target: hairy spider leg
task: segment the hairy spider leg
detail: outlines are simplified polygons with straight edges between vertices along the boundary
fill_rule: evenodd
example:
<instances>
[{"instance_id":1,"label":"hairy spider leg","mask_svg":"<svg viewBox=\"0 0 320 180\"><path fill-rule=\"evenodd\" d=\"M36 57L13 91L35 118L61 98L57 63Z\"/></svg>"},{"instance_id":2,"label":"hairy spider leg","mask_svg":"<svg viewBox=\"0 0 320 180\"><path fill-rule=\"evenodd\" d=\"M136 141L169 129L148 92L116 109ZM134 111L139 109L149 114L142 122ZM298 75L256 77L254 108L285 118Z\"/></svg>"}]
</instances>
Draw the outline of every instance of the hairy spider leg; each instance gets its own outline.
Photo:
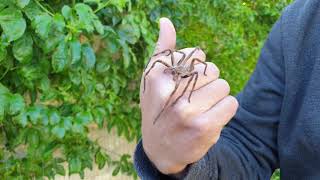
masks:
<instances>
[{"instance_id":1,"label":"hairy spider leg","mask_svg":"<svg viewBox=\"0 0 320 180\"><path fill-rule=\"evenodd\" d=\"M197 58L193 58L195 59L192 59L191 66L190 64L189 72L192 72L194 70L195 62L198 62L204 65L205 67L203 74L206 76L207 76L206 72L207 68L207 63L204 62Z\"/></svg>"},{"instance_id":2,"label":"hairy spider leg","mask_svg":"<svg viewBox=\"0 0 320 180\"><path fill-rule=\"evenodd\" d=\"M190 103L192 94L195 90L194 91L195 87L195 86L198 80L198 72L194 72L196 73L194 75L195 79L193 83L193 85L188 98L188 102Z\"/></svg>"},{"instance_id":3,"label":"hairy spider leg","mask_svg":"<svg viewBox=\"0 0 320 180\"><path fill-rule=\"evenodd\" d=\"M185 59L186 55L183 51L177 50L179 51L174 51L183 55L182 56L178 61L177 64L178 66L178 63L184 59Z\"/></svg>"},{"instance_id":4,"label":"hairy spider leg","mask_svg":"<svg viewBox=\"0 0 320 180\"><path fill-rule=\"evenodd\" d=\"M145 92L146 82L146 78L147 76L155 66L158 62L159 63L167 67L169 67L171 66L167 63L159 59L160 60L157 60L153 63L151 67L146 73L144 76L144 81L143 94Z\"/></svg>"},{"instance_id":5,"label":"hairy spider leg","mask_svg":"<svg viewBox=\"0 0 320 180\"><path fill-rule=\"evenodd\" d=\"M200 49L201 48L198 47L194 48L194 50L192 50L190 54L184 59L179 60L178 65L184 65L196 51Z\"/></svg>"},{"instance_id":6,"label":"hairy spider leg","mask_svg":"<svg viewBox=\"0 0 320 180\"><path fill-rule=\"evenodd\" d=\"M187 78L190 77L187 83L187 84L184 89L180 96L172 103L172 106L174 106L183 95L184 95L188 88L190 84L194 78L195 76L195 81L194 83L191 91L188 98L188 102L190 103L192 93L193 93L196 83L198 79L198 72L193 72L191 73L185 77L183 78Z\"/></svg>"},{"instance_id":7,"label":"hairy spider leg","mask_svg":"<svg viewBox=\"0 0 320 180\"><path fill-rule=\"evenodd\" d=\"M164 56L168 56L174 53L172 51L171 49L166 49L166 50L159 52L151 56L148 60L148 62L144 68L144 72L146 70L152 58L161 54L163 54L167 52L168 52L168 54Z\"/></svg>"},{"instance_id":8,"label":"hairy spider leg","mask_svg":"<svg viewBox=\"0 0 320 180\"><path fill-rule=\"evenodd\" d=\"M179 78L176 82L174 90L172 91L168 99L162 109L158 114L153 123L155 126L156 121L157 122L161 115L165 110L168 106L168 105L170 102L173 96L178 89L181 81L181 77L179 77Z\"/></svg>"}]
</instances>

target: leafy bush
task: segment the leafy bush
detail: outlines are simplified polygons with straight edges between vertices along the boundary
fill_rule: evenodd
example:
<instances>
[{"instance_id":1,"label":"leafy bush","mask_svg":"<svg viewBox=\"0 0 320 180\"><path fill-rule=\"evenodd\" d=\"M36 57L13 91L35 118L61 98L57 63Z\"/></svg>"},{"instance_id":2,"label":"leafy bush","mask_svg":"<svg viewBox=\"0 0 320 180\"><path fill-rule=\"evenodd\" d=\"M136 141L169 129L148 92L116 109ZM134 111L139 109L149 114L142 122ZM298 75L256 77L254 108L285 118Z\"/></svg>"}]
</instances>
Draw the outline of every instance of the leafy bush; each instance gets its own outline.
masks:
<instances>
[{"instance_id":1,"label":"leafy bush","mask_svg":"<svg viewBox=\"0 0 320 180\"><path fill-rule=\"evenodd\" d=\"M56 174L66 175L62 163L68 162L69 174L79 174L84 178L84 168L90 168L94 162L101 168L107 164L115 166L114 175L120 172L135 176L130 156L125 154L117 159L111 159L107 151L100 147L98 143L88 138L88 126L95 125L108 130L117 129L118 135L135 142L140 136L140 115L138 103L138 93L140 78L144 65L152 52L158 31L158 19L162 16L170 17L178 29L178 48L200 45L208 54L208 59L216 63L222 71L222 76L229 81L234 93L240 90L254 67L261 45L272 25L277 19L282 8L289 3L289 0L258 1L236 0L215 0L211 1L199 0L167 0L161 1L129 0L1 0L0 5L0 123L0 179L42 179L46 177L53 179Z\"/></svg>"}]
</instances>

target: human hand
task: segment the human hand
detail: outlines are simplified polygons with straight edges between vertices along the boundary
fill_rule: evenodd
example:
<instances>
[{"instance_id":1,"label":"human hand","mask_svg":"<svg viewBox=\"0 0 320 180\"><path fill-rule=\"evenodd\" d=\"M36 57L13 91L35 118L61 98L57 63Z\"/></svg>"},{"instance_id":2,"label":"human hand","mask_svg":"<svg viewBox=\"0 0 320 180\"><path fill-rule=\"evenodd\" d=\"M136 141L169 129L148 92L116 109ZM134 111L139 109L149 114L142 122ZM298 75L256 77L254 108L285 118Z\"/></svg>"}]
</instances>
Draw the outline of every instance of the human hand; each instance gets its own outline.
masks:
<instances>
[{"instance_id":1,"label":"human hand","mask_svg":"<svg viewBox=\"0 0 320 180\"><path fill-rule=\"evenodd\" d=\"M142 114L142 141L144 150L148 157L158 170L165 174L173 174L181 172L187 165L195 162L201 159L207 152L218 140L222 129L230 120L234 115L238 106L237 100L233 97L229 96L230 88L228 84L225 80L219 78L219 69L212 63L206 62L207 66L206 75L203 73L205 66L198 62L193 71L198 72L198 79L189 103L188 95L192 89L191 85L180 99L173 105L172 104L182 93L190 78L183 78L176 92L170 97L175 88L175 82L172 78L172 74L164 73L166 66L157 64L146 77L145 88L142 77L140 92L140 103ZM169 19L165 18L160 18L160 30L158 42L156 47L155 54L164 50L169 49L174 50L176 42L176 33L173 25ZM194 53L190 59L196 58L202 61L206 59L204 52L200 49L195 51L193 47L180 50L187 55L194 51ZM154 62L159 59L167 64L171 64L170 56L160 55L152 58L144 74L149 70ZM182 56L178 53L174 53L176 62ZM157 117L169 99L168 107ZM156 118L158 123L153 124Z\"/></svg>"}]
</instances>

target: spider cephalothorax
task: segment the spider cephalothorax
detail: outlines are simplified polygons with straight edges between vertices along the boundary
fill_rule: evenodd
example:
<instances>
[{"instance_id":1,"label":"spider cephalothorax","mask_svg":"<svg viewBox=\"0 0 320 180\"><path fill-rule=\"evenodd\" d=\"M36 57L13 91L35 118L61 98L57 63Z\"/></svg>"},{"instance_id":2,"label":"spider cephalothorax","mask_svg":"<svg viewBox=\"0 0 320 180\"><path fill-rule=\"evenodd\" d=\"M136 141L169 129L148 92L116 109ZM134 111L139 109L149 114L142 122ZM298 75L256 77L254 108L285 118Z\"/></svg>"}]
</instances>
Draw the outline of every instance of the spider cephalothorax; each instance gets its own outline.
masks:
<instances>
[{"instance_id":1,"label":"spider cephalothorax","mask_svg":"<svg viewBox=\"0 0 320 180\"><path fill-rule=\"evenodd\" d=\"M166 68L163 73L166 73L171 74L173 79L175 82L175 87L173 91L170 95L164 106L155 119L153 123L155 124L164 110L165 110L179 86L182 79L189 78L187 84L184 88L182 93L172 102L172 106L184 95L193 80L192 88L190 92L188 98L189 103L191 98L191 97L198 79L198 72L194 70L194 66L196 62L198 62L204 65L205 65L204 74L205 76L206 74L207 64L199 59L197 58L193 58L190 62L188 61L192 56L199 48L195 48L187 57L184 52L180 51L173 51L168 49L154 55L153 56L153 57L157 56L161 54L165 54L165 56L171 56L171 65L164 61L160 59L156 60L151 66L147 72L145 68L145 70L143 92L145 91L146 85L146 78L151 71L155 66L158 62L159 63L163 65L167 67ZM175 63L174 52L182 54L182 57L176 62Z\"/></svg>"}]
</instances>

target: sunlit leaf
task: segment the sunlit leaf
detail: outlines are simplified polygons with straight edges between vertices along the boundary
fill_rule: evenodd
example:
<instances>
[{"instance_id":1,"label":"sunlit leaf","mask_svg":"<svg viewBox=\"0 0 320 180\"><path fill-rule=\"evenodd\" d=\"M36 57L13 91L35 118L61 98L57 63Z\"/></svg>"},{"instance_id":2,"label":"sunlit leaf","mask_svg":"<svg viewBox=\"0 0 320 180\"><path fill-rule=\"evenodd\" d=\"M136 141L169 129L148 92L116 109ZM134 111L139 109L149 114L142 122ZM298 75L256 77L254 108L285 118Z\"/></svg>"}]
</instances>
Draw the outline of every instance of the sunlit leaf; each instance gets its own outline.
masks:
<instances>
[{"instance_id":1,"label":"sunlit leaf","mask_svg":"<svg viewBox=\"0 0 320 180\"><path fill-rule=\"evenodd\" d=\"M94 52L92 48L89 44L85 44L82 46L83 58L84 62L86 66L85 67L89 68L87 69L92 69L94 66L96 62L96 57Z\"/></svg>"},{"instance_id":2,"label":"sunlit leaf","mask_svg":"<svg viewBox=\"0 0 320 180\"><path fill-rule=\"evenodd\" d=\"M18 113L24 110L25 104L23 97L19 94L13 94L15 95L11 95L9 99L9 114L13 115Z\"/></svg>"},{"instance_id":3,"label":"sunlit leaf","mask_svg":"<svg viewBox=\"0 0 320 180\"><path fill-rule=\"evenodd\" d=\"M52 56L52 66L55 72L60 72L64 69L67 64L67 47L65 42L63 40L59 45L55 51Z\"/></svg>"},{"instance_id":4,"label":"sunlit leaf","mask_svg":"<svg viewBox=\"0 0 320 180\"><path fill-rule=\"evenodd\" d=\"M58 137L58 138L62 139L65 135L65 129L62 127L56 126L52 129L52 133Z\"/></svg>"},{"instance_id":5,"label":"sunlit leaf","mask_svg":"<svg viewBox=\"0 0 320 180\"><path fill-rule=\"evenodd\" d=\"M71 51L71 57L72 59L71 64L75 64L80 61L81 57L81 45L79 41L75 40L74 40L69 43Z\"/></svg>"},{"instance_id":6,"label":"sunlit leaf","mask_svg":"<svg viewBox=\"0 0 320 180\"><path fill-rule=\"evenodd\" d=\"M23 8L27 5L29 4L30 0L16 0L17 5L21 8Z\"/></svg>"},{"instance_id":7,"label":"sunlit leaf","mask_svg":"<svg viewBox=\"0 0 320 180\"><path fill-rule=\"evenodd\" d=\"M34 21L34 25L36 33L43 39L49 38L48 37L49 33L51 29L53 22L53 20L51 16L47 14L43 14L35 17Z\"/></svg>"},{"instance_id":8,"label":"sunlit leaf","mask_svg":"<svg viewBox=\"0 0 320 180\"><path fill-rule=\"evenodd\" d=\"M81 160L77 157L70 159L69 162L69 175L76 173L79 173L81 170Z\"/></svg>"},{"instance_id":9,"label":"sunlit leaf","mask_svg":"<svg viewBox=\"0 0 320 180\"><path fill-rule=\"evenodd\" d=\"M0 24L3 30L7 37L9 42L19 39L24 33L26 28L26 22L22 15L21 11L14 8L9 7L0 11Z\"/></svg>"},{"instance_id":10,"label":"sunlit leaf","mask_svg":"<svg viewBox=\"0 0 320 180\"><path fill-rule=\"evenodd\" d=\"M13 54L15 58L19 61L23 63L28 62L32 59L33 53L33 42L32 38L29 34L25 34L25 35L21 37L21 38L14 42L13 47Z\"/></svg>"}]
</instances>

